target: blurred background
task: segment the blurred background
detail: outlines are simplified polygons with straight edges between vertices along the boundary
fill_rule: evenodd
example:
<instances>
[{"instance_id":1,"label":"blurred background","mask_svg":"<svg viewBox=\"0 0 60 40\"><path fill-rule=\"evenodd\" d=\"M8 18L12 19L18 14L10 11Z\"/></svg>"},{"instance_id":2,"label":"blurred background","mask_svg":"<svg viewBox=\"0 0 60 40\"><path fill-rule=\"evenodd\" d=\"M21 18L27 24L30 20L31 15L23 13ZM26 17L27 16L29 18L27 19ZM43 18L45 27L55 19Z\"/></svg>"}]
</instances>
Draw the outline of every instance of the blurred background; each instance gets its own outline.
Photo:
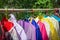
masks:
<instances>
[{"instance_id":1,"label":"blurred background","mask_svg":"<svg viewBox=\"0 0 60 40\"><path fill-rule=\"evenodd\" d=\"M56 8L60 8L60 0L0 0L0 8L11 8L24 9L22 8L26 9L30 9L35 8L33 9L42 8L51 8L49 9ZM25 17L25 19L29 17L30 16L32 16L32 14L31 14L27 12L21 12L23 13L17 12L19 13L15 12L18 14L14 14L17 16L15 17L19 17L16 19L24 19ZM35 16L39 15L40 13L46 13L44 12L34 12L33 15ZM1 15L3 14L0 14L0 19L3 17ZM52 12L47 12L50 13L52 14L54 12L50 11ZM43 15L44 15L45 14L43 14Z\"/></svg>"}]
</instances>

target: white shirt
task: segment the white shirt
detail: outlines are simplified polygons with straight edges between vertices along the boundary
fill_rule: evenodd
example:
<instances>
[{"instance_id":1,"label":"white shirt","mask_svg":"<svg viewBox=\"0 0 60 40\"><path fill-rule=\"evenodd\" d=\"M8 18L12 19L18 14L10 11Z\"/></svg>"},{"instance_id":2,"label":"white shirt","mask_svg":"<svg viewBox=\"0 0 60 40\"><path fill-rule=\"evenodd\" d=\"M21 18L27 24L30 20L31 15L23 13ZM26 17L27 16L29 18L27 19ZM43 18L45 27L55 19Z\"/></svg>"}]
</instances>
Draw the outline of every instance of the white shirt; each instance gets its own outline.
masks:
<instances>
[{"instance_id":1,"label":"white shirt","mask_svg":"<svg viewBox=\"0 0 60 40\"><path fill-rule=\"evenodd\" d=\"M9 20L13 23L15 28L16 28L16 30L19 35L20 38L21 36L21 40L27 40L27 37L22 27L18 24L16 19L14 15L12 14L9 15L11 16Z\"/></svg>"}]
</instances>

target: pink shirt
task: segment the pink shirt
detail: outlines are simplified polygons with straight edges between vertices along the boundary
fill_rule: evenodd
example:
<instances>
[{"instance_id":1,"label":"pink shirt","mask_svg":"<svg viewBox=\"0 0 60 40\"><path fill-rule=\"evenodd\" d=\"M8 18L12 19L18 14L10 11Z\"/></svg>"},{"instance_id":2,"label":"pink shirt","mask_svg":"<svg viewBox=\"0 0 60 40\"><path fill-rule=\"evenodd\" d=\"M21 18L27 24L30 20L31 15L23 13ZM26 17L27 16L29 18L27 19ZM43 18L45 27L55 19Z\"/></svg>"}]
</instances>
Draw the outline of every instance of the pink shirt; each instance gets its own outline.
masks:
<instances>
[{"instance_id":1,"label":"pink shirt","mask_svg":"<svg viewBox=\"0 0 60 40\"><path fill-rule=\"evenodd\" d=\"M48 37L45 26L42 22L38 21L37 23L38 23L40 30L41 31L43 40L48 40Z\"/></svg>"}]
</instances>

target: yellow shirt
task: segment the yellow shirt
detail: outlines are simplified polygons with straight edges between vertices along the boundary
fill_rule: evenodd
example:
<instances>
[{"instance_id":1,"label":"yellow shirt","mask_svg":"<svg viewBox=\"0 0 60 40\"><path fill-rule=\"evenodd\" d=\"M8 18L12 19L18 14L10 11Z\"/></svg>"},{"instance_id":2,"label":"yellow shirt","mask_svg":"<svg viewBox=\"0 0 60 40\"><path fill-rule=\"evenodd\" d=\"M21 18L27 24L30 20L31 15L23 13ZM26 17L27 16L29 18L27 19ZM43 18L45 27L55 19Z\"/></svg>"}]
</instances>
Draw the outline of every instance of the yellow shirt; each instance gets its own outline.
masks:
<instances>
[{"instance_id":1,"label":"yellow shirt","mask_svg":"<svg viewBox=\"0 0 60 40\"><path fill-rule=\"evenodd\" d=\"M60 30L59 32L59 22L53 17L51 17L51 18L54 22L55 20L54 25L56 25L56 27L55 28L59 35ZM56 23L57 24L55 24L55 23Z\"/></svg>"},{"instance_id":2,"label":"yellow shirt","mask_svg":"<svg viewBox=\"0 0 60 40\"><path fill-rule=\"evenodd\" d=\"M53 40L59 40L58 33L56 31L52 22L49 18L44 19L50 24L50 27L51 35L50 39Z\"/></svg>"},{"instance_id":3,"label":"yellow shirt","mask_svg":"<svg viewBox=\"0 0 60 40\"><path fill-rule=\"evenodd\" d=\"M43 17L39 20L41 21L45 20L49 25L50 27L50 33L49 40L59 40L59 37L57 32L55 28L54 29L54 24L52 22L49 18L43 18Z\"/></svg>"}]
</instances>

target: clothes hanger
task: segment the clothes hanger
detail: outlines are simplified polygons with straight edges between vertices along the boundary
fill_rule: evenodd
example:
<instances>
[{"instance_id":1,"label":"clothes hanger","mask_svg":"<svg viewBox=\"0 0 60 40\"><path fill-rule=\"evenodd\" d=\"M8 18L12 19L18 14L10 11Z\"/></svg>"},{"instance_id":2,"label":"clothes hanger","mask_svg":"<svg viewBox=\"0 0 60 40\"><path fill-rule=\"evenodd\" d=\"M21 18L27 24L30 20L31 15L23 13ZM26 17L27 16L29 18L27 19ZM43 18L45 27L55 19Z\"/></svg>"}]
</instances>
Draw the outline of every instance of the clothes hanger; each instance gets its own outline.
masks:
<instances>
[{"instance_id":1,"label":"clothes hanger","mask_svg":"<svg viewBox=\"0 0 60 40\"><path fill-rule=\"evenodd\" d=\"M8 14L8 10L9 9L5 8L6 10L5 16L8 20L9 17Z\"/></svg>"},{"instance_id":2,"label":"clothes hanger","mask_svg":"<svg viewBox=\"0 0 60 40\"><path fill-rule=\"evenodd\" d=\"M36 18L35 19L36 23L37 22L43 18L43 15L41 11L40 10Z\"/></svg>"},{"instance_id":3,"label":"clothes hanger","mask_svg":"<svg viewBox=\"0 0 60 40\"><path fill-rule=\"evenodd\" d=\"M55 8L54 12L54 16L55 15L59 17L59 9L57 8Z\"/></svg>"},{"instance_id":4,"label":"clothes hanger","mask_svg":"<svg viewBox=\"0 0 60 40\"><path fill-rule=\"evenodd\" d=\"M53 17L58 21L60 22L60 17L58 16L58 12L56 11L57 9L54 10L54 15L51 17Z\"/></svg>"},{"instance_id":5,"label":"clothes hanger","mask_svg":"<svg viewBox=\"0 0 60 40\"><path fill-rule=\"evenodd\" d=\"M31 24L32 20L34 20L36 16L34 14L34 10L31 10L32 14L28 19L30 22Z\"/></svg>"},{"instance_id":6,"label":"clothes hanger","mask_svg":"<svg viewBox=\"0 0 60 40\"><path fill-rule=\"evenodd\" d=\"M38 16L37 16L35 20L36 20L37 23L39 19L40 21L44 18L48 17L49 16L48 11L47 9L46 11L40 12ZM45 15L45 13L46 13L46 14Z\"/></svg>"}]
</instances>

